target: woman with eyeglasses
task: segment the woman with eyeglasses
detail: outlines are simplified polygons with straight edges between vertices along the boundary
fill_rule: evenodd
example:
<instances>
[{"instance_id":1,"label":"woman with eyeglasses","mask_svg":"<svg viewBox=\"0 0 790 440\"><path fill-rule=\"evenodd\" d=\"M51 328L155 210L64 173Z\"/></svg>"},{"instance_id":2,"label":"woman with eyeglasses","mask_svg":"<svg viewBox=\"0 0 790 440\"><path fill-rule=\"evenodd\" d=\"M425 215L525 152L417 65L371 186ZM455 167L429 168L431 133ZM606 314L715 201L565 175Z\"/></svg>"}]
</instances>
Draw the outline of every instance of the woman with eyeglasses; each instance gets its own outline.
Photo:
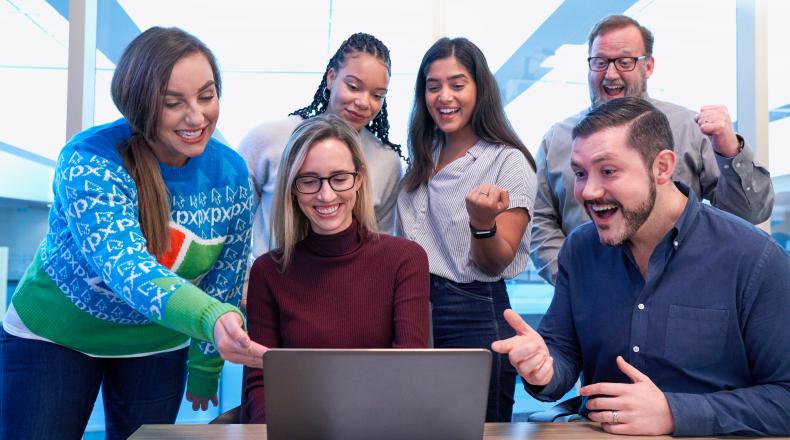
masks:
<instances>
[{"instance_id":1,"label":"woman with eyeglasses","mask_svg":"<svg viewBox=\"0 0 790 440\"><path fill-rule=\"evenodd\" d=\"M287 143L280 162L272 209L273 250L258 258L251 268L247 305L248 327L251 339L268 347L295 348L423 348L428 346L428 310L429 280L427 256L420 246L402 238L378 233L372 205L368 169L360 147L359 133L338 117L327 114L306 120L298 126ZM256 368L245 368L243 390L246 416L252 423L266 423L262 370Z\"/></svg>"}]
</instances>

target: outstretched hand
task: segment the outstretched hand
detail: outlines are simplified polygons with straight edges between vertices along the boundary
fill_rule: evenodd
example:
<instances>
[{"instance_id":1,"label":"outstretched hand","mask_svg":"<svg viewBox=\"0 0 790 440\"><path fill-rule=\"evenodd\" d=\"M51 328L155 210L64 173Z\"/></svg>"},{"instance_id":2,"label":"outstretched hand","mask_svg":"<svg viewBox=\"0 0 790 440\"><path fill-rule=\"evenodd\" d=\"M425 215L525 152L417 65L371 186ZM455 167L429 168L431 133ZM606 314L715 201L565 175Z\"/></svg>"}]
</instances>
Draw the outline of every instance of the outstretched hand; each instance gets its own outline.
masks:
<instances>
[{"instance_id":1,"label":"outstretched hand","mask_svg":"<svg viewBox=\"0 0 790 440\"><path fill-rule=\"evenodd\" d=\"M251 340L242 326L243 324L242 318L237 312L229 312L220 316L214 326L214 339L215 345L223 359L232 362L245 365L254 368L262 368L262 356L267 351L266 347Z\"/></svg>"},{"instance_id":2,"label":"outstretched hand","mask_svg":"<svg viewBox=\"0 0 790 440\"><path fill-rule=\"evenodd\" d=\"M553 360L542 337L523 320L519 314L510 309L505 309L504 316L507 322L516 332L516 336L503 340L495 341L492 345L492 350L501 354L508 354L509 360L526 382L532 385L541 386L548 384L551 380L554 372L553 365Z\"/></svg>"}]
</instances>

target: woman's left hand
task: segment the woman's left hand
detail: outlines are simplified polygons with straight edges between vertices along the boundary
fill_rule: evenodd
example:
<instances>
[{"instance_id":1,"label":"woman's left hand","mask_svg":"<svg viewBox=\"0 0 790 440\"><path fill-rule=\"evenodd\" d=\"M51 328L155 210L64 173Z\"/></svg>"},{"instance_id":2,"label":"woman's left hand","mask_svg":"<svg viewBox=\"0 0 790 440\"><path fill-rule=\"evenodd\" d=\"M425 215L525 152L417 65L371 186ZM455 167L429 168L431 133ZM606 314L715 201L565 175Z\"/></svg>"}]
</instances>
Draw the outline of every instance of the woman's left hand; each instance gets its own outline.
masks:
<instances>
[{"instance_id":1,"label":"woman's left hand","mask_svg":"<svg viewBox=\"0 0 790 440\"><path fill-rule=\"evenodd\" d=\"M213 403L215 407L218 405L218 399L216 394L211 397L202 397L193 395L187 391L186 395L186 399L192 403L192 408L194 411L201 410L206 411L209 407L209 402Z\"/></svg>"},{"instance_id":2,"label":"woman's left hand","mask_svg":"<svg viewBox=\"0 0 790 440\"><path fill-rule=\"evenodd\" d=\"M487 183L483 183L470 190L465 199L470 221L470 225L474 228L480 230L488 230L493 228L497 216L509 208L509 195L508 191L493 184Z\"/></svg>"}]
</instances>

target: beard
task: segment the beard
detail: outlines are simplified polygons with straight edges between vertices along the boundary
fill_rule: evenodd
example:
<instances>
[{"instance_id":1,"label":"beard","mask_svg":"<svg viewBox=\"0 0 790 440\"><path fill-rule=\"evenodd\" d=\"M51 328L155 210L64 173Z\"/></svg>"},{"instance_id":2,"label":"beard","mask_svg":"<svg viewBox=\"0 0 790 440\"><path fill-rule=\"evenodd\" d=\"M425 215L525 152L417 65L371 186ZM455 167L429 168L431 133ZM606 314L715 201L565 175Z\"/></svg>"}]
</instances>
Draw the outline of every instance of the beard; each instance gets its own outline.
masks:
<instances>
[{"instance_id":1,"label":"beard","mask_svg":"<svg viewBox=\"0 0 790 440\"><path fill-rule=\"evenodd\" d=\"M625 81L621 78L613 81L605 79L596 84L591 83L589 88L592 107L594 108L612 99L605 93L604 86L611 87L624 87L624 97L634 97L647 98L646 88L647 84L645 72L643 70L639 80Z\"/></svg>"},{"instance_id":2,"label":"beard","mask_svg":"<svg viewBox=\"0 0 790 440\"><path fill-rule=\"evenodd\" d=\"M647 198L639 205L632 209L626 209L620 202L615 199L601 199L590 201L585 201L585 209L590 218L594 218L592 214L590 205L596 204L600 205L609 204L616 206L623 217L625 224L624 231L616 237L605 238L599 233L599 239L601 244L609 246L619 246L630 239L641 227L647 220L654 209L656 198L656 185L651 174L649 181L649 193ZM610 229L610 225L602 225L600 226L596 224L596 228L600 231L605 231Z\"/></svg>"}]
</instances>

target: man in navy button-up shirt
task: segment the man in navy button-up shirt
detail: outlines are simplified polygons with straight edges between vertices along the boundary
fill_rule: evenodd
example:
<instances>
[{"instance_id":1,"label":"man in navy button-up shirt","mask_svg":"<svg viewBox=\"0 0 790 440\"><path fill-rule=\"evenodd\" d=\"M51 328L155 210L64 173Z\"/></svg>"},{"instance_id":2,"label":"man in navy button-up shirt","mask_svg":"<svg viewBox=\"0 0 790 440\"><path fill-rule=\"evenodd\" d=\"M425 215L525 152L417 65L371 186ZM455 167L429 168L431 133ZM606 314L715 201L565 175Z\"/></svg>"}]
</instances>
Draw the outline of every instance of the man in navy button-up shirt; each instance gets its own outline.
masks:
<instances>
[{"instance_id":1,"label":"man in navy button-up shirt","mask_svg":"<svg viewBox=\"0 0 790 440\"><path fill-rule=\"evenodd\" d=\"M542 400L556 400L569 390L583 371L584 414L611 433L694 435L790 435L790 329L783 320L790 315L790 257L767 235L742 219L702 203L687 186L671 181L676 158L672 150L672 137L666 117L648 102L635 97L612 100L591 111L574 129L572 164L576 178L575 196L593 220L573 230L560 251L558 280L553 301L536 333L511 310L505 314L518 336L494 343L493 350L508 354L534 396Z\"/></svg>"}]
</instances>

